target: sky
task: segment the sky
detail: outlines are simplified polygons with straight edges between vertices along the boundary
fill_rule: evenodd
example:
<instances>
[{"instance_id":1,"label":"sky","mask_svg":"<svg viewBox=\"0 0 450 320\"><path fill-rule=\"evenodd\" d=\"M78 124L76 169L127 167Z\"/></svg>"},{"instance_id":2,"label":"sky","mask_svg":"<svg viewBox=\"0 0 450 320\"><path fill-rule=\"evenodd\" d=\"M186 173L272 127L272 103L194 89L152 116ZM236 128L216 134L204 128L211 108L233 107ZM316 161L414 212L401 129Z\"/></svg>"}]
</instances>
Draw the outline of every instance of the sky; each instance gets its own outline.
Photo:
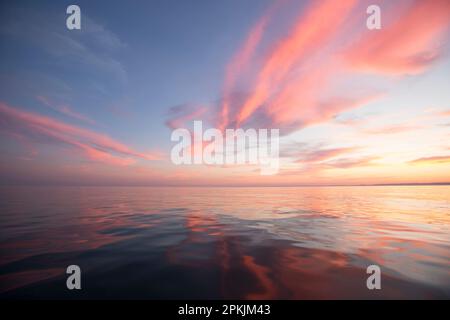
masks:
<instances>
[{"instance_id":1,"label":"sky","mask_svg":"<svg viewBox=\"0 0 450 320\"><path fill-rule=\"evenodd\" d=\"M215 1L199 0L97 1L1 1L0 7L0 180L2 185L171 185L252 186L340 185L419 183L450 183L450 4L449 0L415 1L411 0L383 1L326 0L316 1L284 0L237 0ZM175 165L169 157L174 144L170 136L176 128L191 128L194 120L201 120L206 128L280 129L280 168L276 174L263 176L255 165ZM81 8L81 30L69 30L66 26L66 7L75 3ZM368 6L373 4L381 7L381 29L369 30L366 25Z\"/></svg>"}]
</instances>

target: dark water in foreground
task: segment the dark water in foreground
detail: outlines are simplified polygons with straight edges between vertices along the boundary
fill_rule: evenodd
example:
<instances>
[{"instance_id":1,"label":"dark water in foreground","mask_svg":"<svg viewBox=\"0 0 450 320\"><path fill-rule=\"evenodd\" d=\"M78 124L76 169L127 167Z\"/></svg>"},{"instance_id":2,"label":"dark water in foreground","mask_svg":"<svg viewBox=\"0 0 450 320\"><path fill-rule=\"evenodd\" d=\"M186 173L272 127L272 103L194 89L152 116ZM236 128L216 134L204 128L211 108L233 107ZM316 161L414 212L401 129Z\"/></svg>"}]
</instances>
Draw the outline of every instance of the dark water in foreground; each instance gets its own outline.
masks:
<instances>
[{"instance_id":1,"label":"dark water in foreground","mask_svg":"<svg viewBox=\"0 0 450 320\"><path fill-rule=\"evenodd\" d=\"M450 298L450 186L392 186L386 187L246 188L143 188L74 187L52 188L28 187L0 188L0 298L137 298L176 299L191 298L299 299L350 298ZM80 265L82 272L82 291L67 291L65 268L73 264ZM366 267L372 264L380 265L382 272L382 290L367 290L366 285Z\"/></svg>"}]
</instances>

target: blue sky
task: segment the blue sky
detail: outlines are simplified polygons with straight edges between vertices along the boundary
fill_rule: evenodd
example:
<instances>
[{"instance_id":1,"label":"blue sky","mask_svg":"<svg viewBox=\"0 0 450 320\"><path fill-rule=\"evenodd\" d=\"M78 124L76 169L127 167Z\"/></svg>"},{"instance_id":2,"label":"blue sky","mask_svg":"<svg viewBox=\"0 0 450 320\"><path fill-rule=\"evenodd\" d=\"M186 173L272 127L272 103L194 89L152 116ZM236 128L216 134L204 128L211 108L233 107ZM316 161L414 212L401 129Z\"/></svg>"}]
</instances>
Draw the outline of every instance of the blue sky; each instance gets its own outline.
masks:
<instances>
[{"instance_id":1,"label":"blue sky","mask_svg":"<svg viewBox=\"0 0 450 320\"><path fill-rule=\"evenodd\" d=\"M410 182L449 181L449 101L449 8L447 2L439 0L431 4L422 1L404 0L396 2L378 1L383 10L383 29L371 32L365 26L367 1L296 1L290 0L162 1L77 1L82 15L81 30L67 30L66 25L66 9L73 1L26 1L1 3L0 59L0 99L3 115L1 142L3 173L10 181L45 181L45 176L52 175L56 180L69 183L97 175L99 180L115 183L125 177L131 181L183 183L190 180L205 184L239 184L239 177L247 177L255 184L349 183ZM264 178L253 176L254 168L181 168L172 165L167 157L171 148L169 120L186 121L192 114L214 127L228 100L231 104L228 125L235 125L242 117L244 126L278 127L282 132L283 167L278 177ZM245 49L254 40L256 46ZM304 159L317 159L313 164ZM427 23L427 15L435 17ZM227 78L232 86L227 90ZM53 126L49 132L45 124Z\"/></svg>"},{"instance_id":2,"label":"blue sky","mask_svg":"<svg viewBox=\"0 0 450 320\"><path fill-rule=\"evenodd\" d=\"M126 4L121 1L77 1L82 11L82 30L67 30L65 23L66 15L65 10L71 1L25 1L2 7L2 59L0 63L2 94L2 100L14 105L18 105L39 111L43 114L55 115L52 111L40 104L34 97L41 96L52 98L55 102L69 104L82 114L88 115L106 129L111 128L115 137L136 143L136 147L153 148L162 141L170 142L166 137L170 133L164 122L168 108L185 103L209 102L218 99L224 66L245 35L242 31L250 27L265 8L267 1L180 1L131 1ZM149 138L143 140L143 131ZM129 130L130 126L141 130Z\"/></svg>"}]
</instances>

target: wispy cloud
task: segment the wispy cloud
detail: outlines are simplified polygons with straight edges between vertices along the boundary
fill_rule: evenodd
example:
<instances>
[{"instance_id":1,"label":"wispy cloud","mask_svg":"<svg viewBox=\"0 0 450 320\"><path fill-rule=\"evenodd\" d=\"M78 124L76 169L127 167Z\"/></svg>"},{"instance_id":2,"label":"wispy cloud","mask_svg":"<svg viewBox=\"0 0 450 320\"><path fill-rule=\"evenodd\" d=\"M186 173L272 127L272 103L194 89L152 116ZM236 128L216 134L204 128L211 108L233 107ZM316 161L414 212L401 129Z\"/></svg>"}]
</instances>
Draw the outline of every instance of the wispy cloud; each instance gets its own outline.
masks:
<instances>
[{"instance_id":1,"label":"wispy cloud","mask_svg":"<svg viewBox=\"0 0 450 320\"><path fill-rule=\"evenodd\" d=\"M395 11L394 18L390 23L384 23L382 30L369 33L351 46L346 53L346 58L350 67L354 69L374 73L393 75L415 74L423 72L435 62L441 55L443 48L443 40L450 25L450 2L446 0L435 0L433 1L414 1L405 9L401 6L388 8Z\"/></svg>"},{"instance_id":2,"label":"wispy cloud","mask_svg":"<svg viewBox=\"0 0 450 320\"><path fill-rule=\"evenodd\" d=\"M299 159L298 158L296 162L301 162L299 163L308 162L319 162L327 160L344 154L352 153L355 151L360 149L361 148L353 147L348 147L346 148L337 148L321 149L309 151L302 153L301 152Z\"/></svg>"},{"instance_id":3,"label":"wispy cloud","mask_svg":"<svg viewBox=\"0 0 450 320\"><path fill-rule=\"evenodd\" d=\"M236 117L236 122L239 124L246 120L262 105L269 99L273 91L277 89L287 78L294 67L303 59L314 53L314 51L322 46L334 36L339 27L351 11L356 3L356 1L329 1L313 2L302 15L291 31L289 35L278 44L268 57L257 76L253 91L240 109Z\"/></svg>"},{"instance_id":4,"label":"wispy cloud","mask_svg":"<svg viewBox=\"0 0 450 320\"><path fill-rule=\"evenodd\" d=\"M37 96L36 99L46 106L60 113L77 120L85 122L89 124L95 124L95 121L84 115L72 110L68 105L60 104L56 104L48 98L43 96Z\"/></svg>"},{"instance_id":5,"label":"wispy cloud","mask_svg":"<svg viewBox=\"0 0 450 320\"><path fill-rule=\"evenodd\" d=\"M412 160L407 163L414 164L441 164L450 163L450 155L447 155L443 156L438 156L424 157Z\"/></svg>"},{"instance_id":6,"label":"wispy cloud","mask_svg":"<svg viewBox=\"0 0 450 320\"><path fill-rule=\"evenodd\" d=\"M296 168L283 168L280 173L281 176L301 175L304 176L306 175L310 177L318 177L326 171L329 170L347 170L357 168L371 167L380 165L375 161L381 158L374 156L352 157L343 157L335 159L331 159L332 157L328 157L324 156L323 160L327 161L307 162L303 162L302 167ZM341 156L345 154L344 152L339 154L337 151L336 156Z\"/></svg>"},{"instance_id":7,"label":"wispy cloud","mask_svg":"<svg viewBox=\"0 0 450 320\"><path fill-rule=\"evenodd\" d=\"M379 157L371 156L367 156L369 157L352 158L348 158L338 159L320 164L325 168L333 168L346 169L358 167L372 166L377 164L372 161L379 159Z\"/></svg>"},{"instance_id":8,"label":"wispy cloud","mask_svg":"<svg viewBox=\"0 0 450 320\"><path fill-rule=\"evenodd\" d=\"M226 69L223 92L223 99L221 107L221 112L219 122L219 128L223 129L228 125L230 109L230 96L235 89L236 83L240 75L244 74L249 66L251 59L255 56L256 50L262 39L266 28L275 11L284 2L279 0L274 2L274 3L254 26L250 31L243 45L231 60Z\"/></svg>"},{"instance_id":9,"label":"wispy cloud","mask_svg":"<svg viewBox=\"0 0 450 320\"><path fill-rule=\"evenodd\" d=\"M121 62L113 56L121 49L126 48L126 44L116 35L104 26L96 22L84 13L83 16L82 28L83 32L77 33L69 33L65 28L65 24L61 23L60 18L48 12L43 12L35 10L27 10L23 8L14 8L8 16L2 23L2 28L0 32L8 36L12 36L18 41L31 45L36 49L44 52L51 56L54 63L63 61L66 66L71 65L75 67L82 66L92 68L113 77L117 80L123 82L127 81L127 74L125 69ZM22 19L28 23L21 23Z\"/></svg>"},{"instance_id":10,"label":"wispy cloud","mask_svg":"<svg viewBox=\"0 0 450 320\"><path fill-rule=\"evenodd\" d=\"M184 105L179 105L171 107L168 111L169 118L166 122L166 124L169 128L174 129L179 128L183 128L189 125L189 123L195 120L202 119L208 111L208 108L204 106L197 106L186 104L182 104Z\"/></svg>"},{"instance_id":11,"label":"wispy cloud","mask_svg":"<svg viewBox=\"0 0 450 320\"><path fill-rule=\"evenodd\" d=\"M156 160L161 159L162 154L158 152L145 153L139 152L117 141L106 135L62 122L52 118L39 115L35 113L19 110L4 103L0 103L1 125L2 131L15 134L34 142L42 142L65 146L79 151L87 157L88 159L114 165L129 165L135 163L137 159L148 160Z\"/></svg>"},{"instance_id":12,"label":"wispy cloud","mask_svg":"<svg viewBox=\"0 0 450 320\"><path fill-rule=\"evenodd\" d=\"M379 127L378 128L368 129L364 130L365 133L378 135L379 134L394 134L412 131L416 131L425 127L419 125L405 124L398 124L396 125L391 125Z\"/></svg>"},{"instance_id":13,"label":"wispy cloud","mask_svg":"<svg viewBox=\"0 0 450 320\"><path fill-rule=\"evenodd\" d=\"M442 54L443 44L435 45L445 35L449 25L449 1L441 1L425 2L415 1L396 6L392 5L397 14L395 20L384 24L382 32L368 31L360 20L350 18L356 9L362 9L357 1L346 1L329 0L317 2L312 1L304 8L284 39L276 39L267 54L260 55L257 59L249 59L256 54L255 49L262 40L271 21L275 19L273 10L268 10L249 33L246 41L230 62L225 75L225 97L220 105L219 122L221 129L227 124L231 126L241 126L245 124L279 127L285 133L314 124L331 120L339 113L359 107L381 98L383 94L381 90L372 88L365 82L342 87L348 77L367 74L388 76L424 72ZM233 99L230 90L237 88L240 78L249 79L250 87L247 94L241 99ZM430 16L437 17L430 23L426 22ZM350 33L342 31L352 29Z\"/></svg>"},{"instance_id":14,"label":"wispy cloud","mask_svg":"<svg viewBox=\"0 0 450 320\"><path fill-rule=\"evenodd\" d=\"M444 110L443 111L439 111L435 114L438 116L445 117L450 117L450 110Z\"/></svg>"}]
</instances>

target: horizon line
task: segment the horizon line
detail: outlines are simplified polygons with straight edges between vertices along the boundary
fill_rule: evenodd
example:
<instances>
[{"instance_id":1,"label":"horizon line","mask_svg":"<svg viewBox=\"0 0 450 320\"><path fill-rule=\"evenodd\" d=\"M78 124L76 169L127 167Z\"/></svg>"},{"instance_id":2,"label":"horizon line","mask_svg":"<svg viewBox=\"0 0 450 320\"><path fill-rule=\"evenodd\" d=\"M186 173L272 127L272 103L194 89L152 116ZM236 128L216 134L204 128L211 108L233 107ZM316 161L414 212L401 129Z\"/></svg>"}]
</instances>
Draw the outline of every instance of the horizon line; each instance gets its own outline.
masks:
<instances>
[{"instance_id":1,"label":"horizon line","mask_svg":"<svg viewBox=\"0 0 450 320\"><path fill-rule=\"evenodd\" d=\"M418 182L408 183L389 183L367 184L310 184L288 185L235 185L237 184L229 185L188 185L178 184L174 185L166 184L114 184L110 185L104 184L73 184L59 183L37 184L23 184L19 183L15 184L0 184L0 187L150 187L173 188L181 187L186 188L200 188L204 187L225 188L273 188L296 187L361 187L384 186L445 186L450 185L450 181L448 182L436 182L422 183Z\"/></svg>"}]
</instances>

